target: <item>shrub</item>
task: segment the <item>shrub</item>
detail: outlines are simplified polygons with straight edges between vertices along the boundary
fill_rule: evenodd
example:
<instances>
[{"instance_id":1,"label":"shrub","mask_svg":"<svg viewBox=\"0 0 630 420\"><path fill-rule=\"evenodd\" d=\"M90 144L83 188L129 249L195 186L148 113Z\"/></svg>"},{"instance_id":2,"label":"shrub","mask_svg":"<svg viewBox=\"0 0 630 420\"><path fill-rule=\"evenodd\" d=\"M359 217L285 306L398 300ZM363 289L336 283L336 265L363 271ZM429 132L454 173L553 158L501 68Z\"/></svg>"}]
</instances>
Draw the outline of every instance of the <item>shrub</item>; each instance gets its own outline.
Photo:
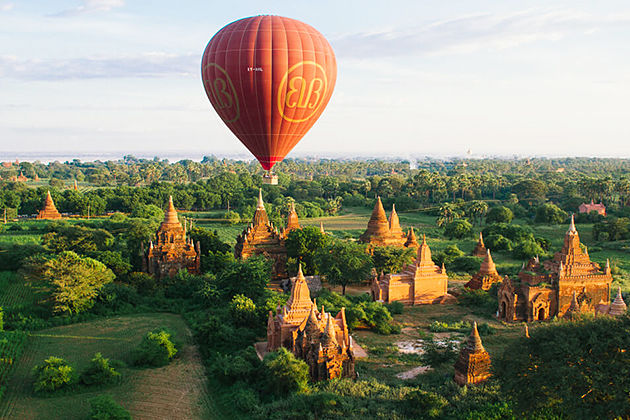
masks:
<instances>
[{"instance_id":1,"label":"shrub","mask_svg":"<svg viewBox=\"0 0 630 420\"><path fill-rule=\"evenodd\" d=\"M470 236L472 232L472 224L464 219L457 219L445 225L445 235L451 239L456 238L461 239Z\"/></svg>"},{"instance_id":2,"label":"shrub","mask_svg":"<svg viewBox=\"0 0 630 420\"><path fill-rule=\"evenodd\" d=\"M114 383L120 380L121 376L111 365L110 367L109 359L103 358L102 353L96 353L92 359L88 368L83 373L80 378L81 382L86 385L98 385Z\"/></svg>"},{"instance_id":3,"label":"shrub","mask_svg":"<svg viewBox=\"0 0 630 420\"><path fill-rule=\"evenodd\" d=\"M403 313L404 308L404 304L398 301L394 301L386 305L386 307L391 314L394 315L398 315Z\"/></svg>"},{"instance_id":4,"label":"shrub","mask_svg":"<svg viewBox=\"0 0 630 420\"><path fill-rule=\"evenodd\" d=\"M308 390L308 381L309 369L307 364L303 361L295 358L293 354L283 347L275 351L267 354L263 360L263 367L267 378L266 385L266 389L273 394L280 396L284 396L296 392L304 392Z\"/></svg>"},{"instance_id":5,"label":"shrub","mask_svg":"<svg viewBox=\"0 0 630 420\"><path fill-rule=\"evenodd\" d=\"M232 318L237 325L245 327L256 327L258 323L257 311L255 303L249 298L241 294L238 294L233 297L229 307Z\"/></svg>"},{"instance_id":6,"label":"shrub","mask_svg":"<svg viewBox=\"0 0 630 420\"><path fill-rule=\"evenodd\" d=\"M487 237L484 237L485 245L493 251L511 251L513 246L511 240L507 238L500 234L494 234Z\"/></svg>"},{"instance_id":7,"label":"shrub","mask_svg":"<svg viewBox=\"0 0 630 420\"><path fill-rule=\"evenodd\" d=\"M434 367L447 363L453 363L458 355L457 341L450 339L446 339L442 341L434 341L432 338L424 340L423 345L424 352L421 357L424 364Z\"/></svg>"},{"instance_id":8,"label":"shrub","mask_svg":"<svg viewBox=\"0 0 630 420\"><path fill-rule=\"evenodd\" d=\"M134 364L141 366L152 366L154 367L167 365L177 353L177 349L175 345L171 340L172 334L166 328L162 328L146 333L136 351L134 357Z\"/></svg>"},{"instance_id":9,"label":"shrub","mask_svg":"<svg viewBox=\"0 0 630 420\"><path fill-rule=\"evenodd\" d=\"M451 265L446 268L458 272L462 272L475 273L479 271L481 264L481 259L477 257L471 256L462 256L454 259Z\"/></svg>"},{"instance_id":10,"label":"shrub","mask_svg":"<svg viewBox=\"0 0 630 420\"><path fill-rule=\"evenodd\" d=\"M528 259L537 256L543 255L546 253L541 246L536 242L531 240L527 240L520 243L515 246L512 252L512 257L519 259Z\"/></svg>"},{"instance_id":11,"label":"shrub","mask_svg":"<svg viewBox=\"0 0 630 420\"><path fill-rule=\"evenodd\" d=\"M471 308L474 312L485 315L494 314L498 307L498 303L496 289L497 285L493 285L489 291L485 291L480 289L465 289L463 293L458 298L458 304Z\"/></svg>"},{"instance_id":12,"label":"shrub","mask_svg":"<svg viewBox=\"0 0 630 420\"><path fill-rule=\"evenodd\" d=\"M514 216L513 212L508 207L500 206L492 207L488 212L486 216L486 223L510 223Z\"/></svg>"},{"instance_id":13,"label":"shrub","mask_svg":"<svg viewBox=\"0 0 630 420\"><path fill-rule=\"evenodd\" d=\"M241 219L240 214L234 211L227 211L223 217L228 223L232 225L240 223Z\"/></svg>"},{"instance_id":14,"label":"shrub","mask_svg":"<svg viewBox=\"0 0 630 420\"><path fill-rule=\"evenodd\" d=\"M536 209L536 214L534 220L537 223L557 224L562 223L567 219L567 213L554 204L547 203L540 206Z\"/></svg>"},{"instance_id":15,"label":"shrub","mask_svg":"<svg viewBox=\"0 0 630 420\"><path fill-rule=\"evenodd\" d=\"M43 364L37 365L33 368L33 376L35 377L34 388L36 392L50 392L65 388L70 386L76 382L76 376L73 368L63 359L58 357L51 356L47 359L45 359Z\"/></svg>"},{"instance_id":16,"label":"shrub","mask_svg":"<svg viewBox=\"0 0 630 420\"><path fill-rule=\"evenodd\" d=\"M415 390L408 393L405 398L407 413L415 418L436 418L440 416L443 410L448 404L447 399L442 396L435 393L421 390Z\"/></svg>"},{"instance_id":17,"label":"shrub","mask_svg":"<svg viewBox=\"0 0 630 420\"><path fill-rule=\"evenodd\" d=\"M89 400L90 407L89 420L131 420L132 418L129 412L115 401L111 395L100 395Z\"/></svg>"}]
</instances>

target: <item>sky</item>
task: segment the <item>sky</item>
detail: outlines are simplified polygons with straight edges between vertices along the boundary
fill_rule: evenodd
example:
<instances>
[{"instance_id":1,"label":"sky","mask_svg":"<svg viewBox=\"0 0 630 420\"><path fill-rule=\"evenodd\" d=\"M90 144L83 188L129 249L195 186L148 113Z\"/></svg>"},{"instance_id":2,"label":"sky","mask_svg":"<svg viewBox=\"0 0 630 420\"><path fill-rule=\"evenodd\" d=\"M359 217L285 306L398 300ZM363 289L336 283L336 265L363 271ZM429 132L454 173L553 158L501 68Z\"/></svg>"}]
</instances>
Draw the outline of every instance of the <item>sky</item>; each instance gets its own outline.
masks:
<instances>
[{"instance_id":1,"label":"sky","mask_svg":"<svg viewBox=\"0 0 630 420\"><path fill-rule=\"evenodd\" d=\"M300 0L283 1L49 0L0 0L0 155L24 156L30 153L98 154L134 154L138 156L186 156L197 160L205 155L249 156L247 150L219 119L206 98L200 75L200 58L208 41L221 27L240 18L264 13L296 18L316 28L328 39L337 56L338 76L333 97L321 117L289 156L355 157L359 156L440 157L470 154L477 156L579 156L630 157L630 1L616 1L412 0L408 1Z\"/></svg>"}]
</instances>

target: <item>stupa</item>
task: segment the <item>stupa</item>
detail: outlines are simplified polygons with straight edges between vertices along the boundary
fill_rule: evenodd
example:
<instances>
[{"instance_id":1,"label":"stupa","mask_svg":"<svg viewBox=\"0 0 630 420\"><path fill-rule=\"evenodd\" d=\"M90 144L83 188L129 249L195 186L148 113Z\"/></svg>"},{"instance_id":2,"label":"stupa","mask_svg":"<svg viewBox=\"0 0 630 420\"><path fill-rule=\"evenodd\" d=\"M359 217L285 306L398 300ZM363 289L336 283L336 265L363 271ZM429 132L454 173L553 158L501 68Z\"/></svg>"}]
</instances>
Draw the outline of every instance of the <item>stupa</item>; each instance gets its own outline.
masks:
<instances>
[{"instance_id":1,"label":"stupa","mask_svg":"<svg viewBox=\"0 0 630 420\"><path fill-rule=\"evenodd\" d=\"M627 306L623 299L621 292L621 287L618 287L618 291L616 296L614 300L610 306L610 311L607 313L612 316L619 316L625 314L627 310Z\"/></svg>"},{"instance_id":2,"label":"stupa","mask_svg":"<svg viewBox=\"0 0 630 420\"><path fill-rule=\"evenodd\" d=\"M57 219L61 219L61 215L56 208L50 193L48 190L44 205L44 209L40 210L37 216L37 219L46 219L50 220Z\"/></svg>"},{"instance_id":3,"label":"stupa","mask_svg":"<svg viewBox=\"0 0 630 420\"><path fill-rule=\"evenodd\" d=\"M478 241L475 246L475 247L472 252L472 255L478 257L484 258L486 255L487 248L485 246L482 233L480 231Z\"/></svg>"},{"instance_id":4,"label":"stupa","mask_svg":"<svg viewBox=\"0 0 630 420\"><path fill-rule=\"evenodd\" d=\"M355 360L352 341L347 326L344 307L333 319L331 314L325 312L323 306L321 312L318 311L315 302L310 300L310 293L300 265L298 270L298 274L292 286L290 298L284 307L278 307L275 314L270 310L267 325L267 351L273 351L280 347L284 347L290 350L299 358L305 360L309 367L309 372L312 380L322 380L343 377L355 377L354 364Z\"/></svg>"},{"instance_id":5,"label":"stupa","mask_svg":"<svg viewBox=\"0 0 630 420\"><path fill-rule=\"evenodd\" d=\"M145 253L144 264L144 270L149 273L158 277L173 277L179 270L184 269L191 273L199 273L200 267L200 245L198 241L195 245L191 239L186 237L186 231L178 219L177 212L173 204L172 197L169 197L169 201L164 220L163 221L156 232L155 241L151 241L148 249Z\"/></svg>"},{"instance_id":6,"label":"stupa","mask_svg":"<svg viewBox=\"0 0 630 420\"><path fill-rule=\"evenodd\" d=\"M291 202L290 208L287 219L287 225L284 230L284 234L285 238L287 237L289 232L293 230L300 230L301 228L296 210L295 209L295 203Z\"/></svg>"},{"instance_id":7,"label":"stupa","mask_svg":"<svg viewBox=\"0 0 630 420\"><path fill-rule=\"evenodd\" d=\"M465 284L465 287L472 289L476 289L489 290L494 283L499 283L502 281L502 277L497 272L495 263L493 261L489 249L487 249L485 257L478 272L472 276L471 280Z\"/></svg>"},{"instance_id":8,"label":"stupa","mask_svg":"<svg viewBox=\"0 0 630 420\"><path fill-rule=\"evenodd\" d=\"M274 279L282 279L287 277L286 270L287 252L284 242L285 236L284 232L280 232L269 220L262 197L262 189L260 189L257 206L252 221L237 238L235 249L235 257L241 259L246 259L254 255L263 255L274 261L272 275ZM295 214L295 220L297 223L297 214Z\"/></svg>"},{"instance_id":9,"label":"stupa","mask_svg":"<svg viewBox=\"0 0 630 420\"><path fill-rule=\"evenodd\" d=\"M499 313L497 318L510 322L527 322L550 319L555 316L562 317L572 305L578 307L581 312L588 313L601 312L598 308L610 306L610 288L612 280L611 270L608 262L603 272L597 263L591 261L587 249L582 249L573 216L565 237L562 249L554 255L553 259L541 263L538 257L530 259L518 275L518 281L504 280L498 288ZM574 294L576 303L572 302Z\"/></svg>"},{"instance_id":10,"label":"stupa","mask_svg":"<svg viewBox=\"0 0 630 420\"><path fill-rule=\"evenodd\" d=\"M392 211L388 220L381 200L378 196L366 230L359 238L360 241L369 244L370 247L377 246L394 246L401 247L406 246L410 234L405 234L402 230L398 216L394 204L392 207Z\"/></svg>"},{"instance_id":11,"label":"stupa","mask_svg":"<svg viewBox=\"0 0 630 420\"><path fill-rule=\"evenodd\" d=\"M422 242L418 249L415 261L407 266L401 273L382 275L373 279L371 287L372 296L374 300L389 303L396 301L411 305L443 303L453 303L456 299L447 293L448 277L445 268L436 266L431 257L431 252L424 235Z\"/></svg>"},{"instance_id":12,"label":"stupa","mask_svg":"<svg viewBox=\"0 0 630 420\"><path fill-rule=\"evenodd\" d=\"M454 379L456 383L462 386L467 385L472 385L477 384L486 380L491 376L490 367L491 369L491 360L489 355L482 345L481 337L479 335L476 322L474 322L472 331L467 341L462 347L457 361L455 364L455 374Z\"/></svg>"}]
</instances>

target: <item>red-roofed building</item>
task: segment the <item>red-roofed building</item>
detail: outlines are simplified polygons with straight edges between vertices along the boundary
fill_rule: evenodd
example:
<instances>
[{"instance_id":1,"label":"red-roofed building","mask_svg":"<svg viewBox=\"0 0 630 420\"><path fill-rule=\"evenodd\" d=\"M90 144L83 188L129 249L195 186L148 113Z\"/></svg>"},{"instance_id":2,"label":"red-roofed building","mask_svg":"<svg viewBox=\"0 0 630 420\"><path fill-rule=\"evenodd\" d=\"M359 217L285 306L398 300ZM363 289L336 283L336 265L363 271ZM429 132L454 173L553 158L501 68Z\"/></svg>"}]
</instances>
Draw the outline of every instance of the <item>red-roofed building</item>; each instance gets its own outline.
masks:
<instances>
[{"instance_id":1,"label":"red-roofed building","mask_svg":"<svg viewBox=\"0 0 630 420\"><path fill-rule=\"evenodd\" d=\"M597 204L595 204L592 199L590 203L591 204L582 203L579 207L578 209L579 213L584 213L588 214L592 211L596 211L599 215L606 216L606 207L601 202Z\"/></svg>"}]
</instances>

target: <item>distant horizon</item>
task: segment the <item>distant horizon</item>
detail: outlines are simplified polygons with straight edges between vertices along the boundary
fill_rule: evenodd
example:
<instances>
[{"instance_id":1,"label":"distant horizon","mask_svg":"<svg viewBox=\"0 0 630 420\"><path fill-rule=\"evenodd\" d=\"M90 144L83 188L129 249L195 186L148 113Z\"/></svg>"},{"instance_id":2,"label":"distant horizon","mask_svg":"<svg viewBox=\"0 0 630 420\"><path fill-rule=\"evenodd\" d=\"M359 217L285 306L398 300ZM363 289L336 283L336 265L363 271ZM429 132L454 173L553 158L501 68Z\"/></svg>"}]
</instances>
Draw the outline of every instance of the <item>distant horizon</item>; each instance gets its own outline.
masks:
<instances>
[{"instance_id":1,"label":"distant horizon","mask_svg":"<svg viewBox=\"0 0 630 420\"><path fill-rule=\"evenodd\" d=\"M12 161L49 163L57 161L62 162L71 161L77 159L82 162L109 161L116 161L130 155L139 159L151 160L156 158L173 162L184 160L201 161L205 157L215 157L219 159L226 159L246 161L256 161L249 153L218 152L174 151L163 151L159 153L148 153L144 151L119 151L85 152L58 151L52 152L45 151L37 152L0 151L0 162ZM297 159L318 160L322 159L345 160L421 161L432 160L461 160L465 159L480 160L487 159L504 160L527 159L545 159L549 160L564 159L630 159L630 156L576 156L549 154L528 155L515 153L510 155L500 154L493 155L487 154L464 153L460 154L449 153L439 154L398 154L394 153L387 155L362 154L350 155L342 153L324 152L320 153L293 153L285 159Z\"/></svg>"}]
</instances>

